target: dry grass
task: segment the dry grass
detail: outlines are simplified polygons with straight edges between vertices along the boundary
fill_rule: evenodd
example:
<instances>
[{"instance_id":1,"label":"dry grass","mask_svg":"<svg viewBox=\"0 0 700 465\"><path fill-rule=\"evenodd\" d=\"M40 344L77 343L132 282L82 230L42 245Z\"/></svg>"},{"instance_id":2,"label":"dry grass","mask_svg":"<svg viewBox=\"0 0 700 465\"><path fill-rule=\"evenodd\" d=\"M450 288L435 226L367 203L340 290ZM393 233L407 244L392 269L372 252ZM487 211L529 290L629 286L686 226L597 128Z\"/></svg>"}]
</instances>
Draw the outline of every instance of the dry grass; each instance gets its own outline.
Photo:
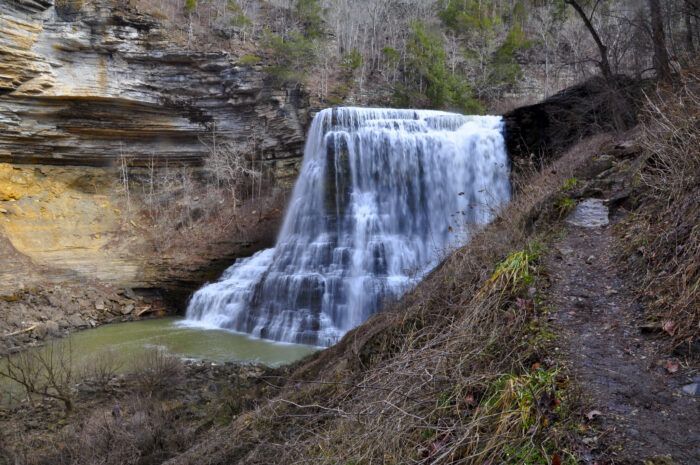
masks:
<instances>
[{"instance_id":1,"label":"dry grass","mask_svg":"<svg viewBox=\"0 0 700 465\"><path fill-rule=\"evenodd\" d=\"M563 428L557 421L564 407L558 388L566 379L542 361L547 355L541 350L549 339L534 288L540 283L536 245L557 218L554 204L564 182L604 138L600 137L575 147L544 174L534 175L506 209L466 247L453 254L415 290L394 306L347 335L339 344L300 364L292 373L282 393L256 410L237 416L230 426L214 431L185 454L170 462L174 464L275 463L351 464L368 463L548 463L563 446Z\"/></svg>"},{"instance_id":2,"label":"dry grass","mask_svg":"<svg viewBox=\"0 0 700 465\"><path fill-rule=\"evenodd\" d=\"M39 465L131 465L160 464L179 451L184 450L192 444L194 435L192 430L176 423L179 414L178 407L172 407L167 403L148 398L134 397L122 404L117 401L112 406L95 408L78 424L74 424L64 429L57 435L55 447L42 458L33 457L25 462Z\"/></svg>"},{"instance_id":3,"label":"dry grass","mask_svg":"<svg viewBox=\"0 0 700 465\"><path fill-rule=\"evenodd\" d=\"M624 243L628 244L624 254L630 265L630 271L638 277L649 304L650 318L658 322L660 327L672 336L675 344L691 346L700 336L700 74L696 71L686 74L676 89L658 89L655 95L649 96L644 115L641 137L641 143L647 158L638 180L643 197L634 215L623 225Z\"/></svg>"}]
</instances>

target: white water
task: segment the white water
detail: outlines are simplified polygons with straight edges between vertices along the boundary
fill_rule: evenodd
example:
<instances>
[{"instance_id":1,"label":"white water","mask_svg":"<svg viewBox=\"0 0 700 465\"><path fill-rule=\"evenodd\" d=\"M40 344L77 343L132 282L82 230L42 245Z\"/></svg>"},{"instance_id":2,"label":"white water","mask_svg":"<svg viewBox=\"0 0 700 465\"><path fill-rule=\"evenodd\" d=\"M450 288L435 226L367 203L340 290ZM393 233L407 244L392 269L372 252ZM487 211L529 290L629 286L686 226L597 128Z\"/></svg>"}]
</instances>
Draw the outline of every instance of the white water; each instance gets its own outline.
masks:
<instances>
[{"instance_id":1,"label":"white water","mask_svg":"<svg viewBox=\"0 0 700 465\"><path fill-rule=\"evenodd\" d=\"M445 112L380 109L339 108L321 111L313 120L306 144L303 165L275 248L262 251L249 258L239 260L225 272L218 282L205 286L193 295L187 311L187 324L230 329L273 340L318 345L330 345L378 310L384 300L398 297L438 263L445 253L468 240L470 225L486 223L492 219L497 208L510 198L508 159L503 141L501 117L492 116L464 116Z\"/></svg>"}]
</instances>

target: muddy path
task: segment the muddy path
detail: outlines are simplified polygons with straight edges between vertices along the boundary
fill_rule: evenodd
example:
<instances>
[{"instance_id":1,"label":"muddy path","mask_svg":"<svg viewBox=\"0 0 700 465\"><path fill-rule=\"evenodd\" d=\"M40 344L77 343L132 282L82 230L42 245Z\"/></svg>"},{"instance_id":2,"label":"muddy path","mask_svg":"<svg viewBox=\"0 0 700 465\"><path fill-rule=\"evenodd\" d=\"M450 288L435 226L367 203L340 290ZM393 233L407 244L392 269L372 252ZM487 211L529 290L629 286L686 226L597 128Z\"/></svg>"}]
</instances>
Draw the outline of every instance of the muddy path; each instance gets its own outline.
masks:
<instances>
[{"instance_id":1,"label":"muddy path","mask_svg":"<svg viewBox=\"0 0 700 465\"><path fill-rule=\"evenodd\" d=\"M590 408L588 415L598 434L586 442L590 453L586 459L590 463L610 462L615 463L659 463L700 464L700 398L683 392L683 386L691 383L698 373L690 361L671 357L663 347L659 337L642 333L643 309L635 299L634 289L624 280L613 258L619 244L612 232L612 226L593 222L585 226L567 222L562 237L553 244L545 260L551 283L547 295L547 303L552 310L552 325L560 336L558 345L563 359Z\"/></svg>"}]
</instances>

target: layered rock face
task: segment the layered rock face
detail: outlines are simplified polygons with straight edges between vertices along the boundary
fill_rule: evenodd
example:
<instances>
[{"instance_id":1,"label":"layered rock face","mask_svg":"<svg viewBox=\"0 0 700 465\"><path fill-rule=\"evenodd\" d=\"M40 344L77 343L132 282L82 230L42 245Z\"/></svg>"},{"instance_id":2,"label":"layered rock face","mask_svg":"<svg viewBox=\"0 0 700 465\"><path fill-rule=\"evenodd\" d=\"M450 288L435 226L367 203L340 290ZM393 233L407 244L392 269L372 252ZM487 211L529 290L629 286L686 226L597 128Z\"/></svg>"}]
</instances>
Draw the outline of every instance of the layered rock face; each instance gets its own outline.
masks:
<instances>
[{"instance_id":1,"label":"layered rock face","mask_svg":"<svg viewBox=\"0 0 700 465\"><path fill-rule=\"evenodd\" d=\"M194 53L171 45L157 23L124 5L120 6L109 0L87 2L77 10L78 2L63 0L56 6L49 0L5 0L0 6L0 162L105 166L124 156L138 163L186 162L195 164L207 153L204 141L215 135L221 140L244 142L255 139L265 159L284 165L283 160L300 157L307 117L303 95L295 90L274 88L266 82L266 74L259 69L237 66L235 59L223 53Z\"/></svg>"},{"instance_id":2,"label":"layered rock face","mask_svg":"<svg viewBox=\"0 0 700 465\"><path fill-rule=\"evenodd\" d=\"M159 280L188 282L187 276L165 276L171 256L149 257L140 224L124 220L124 203L119 171L126 165L154 169L182 164L198 166L209 152L212 142L255 146L255 158L268 168L274 186L285 188L292 184L302 157L308 103L302 91L273 85L261 68L240 66L229 54L195 52L168 42L167 34L155 20L136 11L121 0L1 0L0 5L0 228L15 252L29 258L36 266L54 269L53 275L72 280L90 277L120 286L159 287ZM274 239L268 232L265 237L232 237L228 253L248 253ZM23 279L16 269L11 276L0 273L0 282L14 286ZM207 268L207 256L192 266L198 274ZM274 230L275 219L267 215L265 230ZM218 259L225 244L212 252Z\"/></svg>"}]
</instances>

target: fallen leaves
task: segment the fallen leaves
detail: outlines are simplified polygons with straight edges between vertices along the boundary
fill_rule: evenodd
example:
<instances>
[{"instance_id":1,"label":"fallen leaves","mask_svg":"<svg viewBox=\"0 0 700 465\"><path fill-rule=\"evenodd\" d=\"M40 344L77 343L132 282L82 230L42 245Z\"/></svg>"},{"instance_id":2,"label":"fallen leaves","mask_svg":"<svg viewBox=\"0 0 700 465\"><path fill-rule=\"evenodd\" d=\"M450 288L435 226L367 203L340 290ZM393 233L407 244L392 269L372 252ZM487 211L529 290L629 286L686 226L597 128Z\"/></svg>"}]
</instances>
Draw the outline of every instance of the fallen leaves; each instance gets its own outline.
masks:
<instances>
[{"instance_id":1,"label":"fallen leaves","mask_svg":"<svg viewBox=\"0 0 700 465\"><path fill-rule=\"evenodd\" d=\"M677 328L677 327L674 321L670 320L667 320L663 322L662 327L663 331L667 333L671 336L674 336L676 332Z\"/></svg>"},{"instance_id":2,"label":"fallen leaves","mask_svg":"<svg viewBox=\"0 0 700 465\"><path fill-rule=\"evenodd\" d=\"M671 374L676 373L679 369L679 362L676 360L672 359L665 361L664 367L667 372Z\"/></svg>"}]
</instances>

